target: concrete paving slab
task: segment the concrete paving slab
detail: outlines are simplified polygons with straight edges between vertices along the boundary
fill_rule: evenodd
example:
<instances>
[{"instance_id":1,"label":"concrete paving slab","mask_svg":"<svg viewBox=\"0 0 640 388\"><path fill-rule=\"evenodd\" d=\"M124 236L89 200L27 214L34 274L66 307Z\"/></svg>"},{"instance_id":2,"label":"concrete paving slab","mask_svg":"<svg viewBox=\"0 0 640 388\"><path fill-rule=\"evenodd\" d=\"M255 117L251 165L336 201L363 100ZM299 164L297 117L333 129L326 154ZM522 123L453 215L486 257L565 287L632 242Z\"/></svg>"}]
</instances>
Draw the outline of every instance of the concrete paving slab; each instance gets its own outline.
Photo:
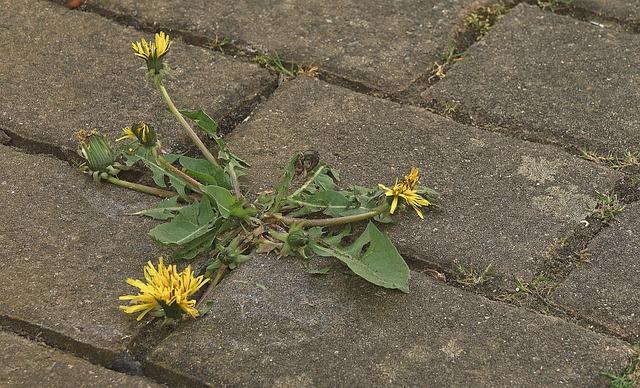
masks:
<instances>
[{"instance_id":1,"label":"concrete paving slab","mask_svg":"<svg viewBox=\"0 0 640 388\"><path fill-rule=\"evenodd\" d=\"M640 114L635 103L640 97L640 44L636 35L607 30L588 23L542 11L535 7L521 4L508 13L483 40L465 52L465 59L452 67L446 78L426 91L422 96L428 101L459 101L459 110L471 116L476 122L491 124L580 147L585 145L618 152L629 149L636 149L640 143Z\"/></svg>"},{"instance_id":2,"label":"concrete paving slab","mask_svg":"<svg viewBox=\"0 0 640 388\"><path fill-rule=\"evenodd\" d=\"M47 1L17 2L2 0L0 4L0 49L4 58L0 65L0 84L4 87L0 99L0 128L29 139L69 149L75 149L74 133L80 128L97 128L114 136L120 136L122 128L136 121L145 120L155 124L165 136L180 140L174 147L186 144L186 139L179 131L179 125L166 110L160 94L144 77L144 62L134 56L131 50L131 42L152 35L123 27L96 15L70 10ZM275 77L256 65L237 62L211 51L186 45L176 40L167 59L174 69L174 78L166 84L177 106L190 108L203 107L216 119L221 120L246 105L253 99L275 86Z\"/></svg>"},{"instance_id":3,"label":"concrete paving slab","mask_svg":"<svg viewBox=\"0 0 640 388\"><path fill-rule=\"evenodd\" d=\"M71 385L78 387L160 387L162 386L141 377L131 376L109 370L95 365L66 353L6 332L0 332L0 346L3 350L0 354L0 384L4 387L58 387L65 388Z\"/></svg>"},{"instance_id":4,"label":"concrete paving slab","mask_svg":"<svg viewBox=\"0 0 640 388\"><path fill-rule=\"evenodd\" d=\"M552 317L539 315L492 301L437 282L420 274L412 273L412 291L408 294L380 289L350 275L335 271L325 276L307 275L298 260L258 257L231 274L213 295L214 307L209 315L180 328L166 339L151 353L147 365L148 372L161 374L166 370L188 373L213 386L274 386L319 387L342 386L364 387L377 386L492 386L499 387L528 386L604 386L604 381L599 374L602 369L618 370L625 364L629 349L620 341L605 337Z\"/></svg>"},{"instance_id":5,"label":"concrete paving slab","mask_svg":"<svg viewBox=\"0 0 640 388\"><path fill-rule=\"evenodd\" d=\"M629 23L636 26L640 23L640 1L636 0L574 0L573 5L578 8L593 12L601 16L612 18L624 23Z\"/></svg>"},{"instance_id":6,"label":"concrete paving slab","mask_svg":"<svg viewBox=\"0 0 640 388\"><path fill-rule=\"evenodd\" d=\"M0 272L4 275L0 286L0 323L34 335L42 334L57 347L84 354L93 361L107 365L121 353L141 325L118 309L118 296L131 292L132 288L125 283L128 277L140 278L144 264L161 254L146 234L153 224L147 220L126 215L156 203L154 199L105 184L100 186L64 162L40 155L28 155L0 145L0 199L3 221L0 225Z\"/></svg>"},{"instance_id":7,"label":"concrete paving slab","mask_svg":"<svg viewBox=\"0 0 640 388\"><path fill-rule=\"evenodd\" d=\"M317 1L245 1L239 2L200 0L183 1L161 0L91 0L89 8L148 25L164 26L210 38L227 36L250 49L272 54L277 52L287 61L318 65L326 72L387 92L394 92L405 89L411 82L430 70L446 48L466 14L481 2L472 0L408 0L397 2L377 0L353 0L333 2Z\"/></svg>"},{"instance_id":8,"label":"concrete paving slab","mask_svg":"<svg viewBox=\"0 0 640 388\"><path fill-rule=\"evenodd\" d=\"M602 231L589 243L590 262L579 266L554 293L552 297L559 304L565 307L576 315L584 317L603 326L635 343L640 339L640 296L637 291L640 287L640 203L628 206L617 222Z\"/></svg>"},{"instance_id":9,"label":"concrete paving slab","mask_svg":"<svg viewBox=\"0 0 640 388\"><path fill-rule=\"evenodd\" d=\"M422 183L438 190L442 197L442 209L427 212L425 221L421 221L411 211L402 215L397 225L387 229L404 255L430 262L449 270L454 261L478 267L494 264L499 276L512 288L514 276L529 279L541 266L543 250L584 218L597 190L607 191L621 175L547 146L521 141L459 124L418 108L405 106L359 94L315 80L298 79L284 85L245 122L228 137L229 145L253 165L246 183L252 191L272 188L290 156L308 149L318 150L325 161L340 170L344 188L356 184L374 186L379 183L390 184L416 166L422 168Z\"/></svg>"}]
</instances>

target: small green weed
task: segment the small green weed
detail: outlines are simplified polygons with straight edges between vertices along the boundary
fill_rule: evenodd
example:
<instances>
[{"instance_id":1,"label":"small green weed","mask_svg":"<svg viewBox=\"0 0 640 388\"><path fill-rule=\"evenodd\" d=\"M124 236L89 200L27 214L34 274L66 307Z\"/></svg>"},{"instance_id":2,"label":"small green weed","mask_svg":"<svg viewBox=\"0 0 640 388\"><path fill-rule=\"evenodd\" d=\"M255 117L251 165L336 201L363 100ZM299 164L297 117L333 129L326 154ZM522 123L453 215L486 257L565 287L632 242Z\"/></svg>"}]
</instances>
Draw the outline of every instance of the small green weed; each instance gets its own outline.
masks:
<instances>
[{"instance_id":1,"label":"small green weed","mask_svg":"<svg viewBox=\"0 0 640 388\"><path fill-rule=\"evenodd\" d=\"M295 77L297 74L297 70L293 65L289 68L286 67L277 53L271 56L267 55L261 55L256 57L256 62L267 69L271 70L288 77Z\"/></svg>"},{"instance_id":2,"label":"small green weed","mask_svg":"<svg viewBox=\"0 0 640 388\"><path fill-rule=\"evenodd\" d=\"M640 151L636 150L627 150L620 156L609 153L608 155L601 154L594 150L585 147L580 150L582 158L599 164L606 165L611 168L620 170L623 169L636 166L640 166Z\"/></svg>"},{"instance_id":3,"label":"small green weed","mask_svg":"<svg viewBox=\"0 0 640 388\"><path fill-rule=\"evenodd\" d=\"M638 364L640 360L640 354L638 351L638 345L636 345L628 363L622 373L619 374L609 370L601 372L601 375L606 377L609 379L610 387L615 388L631 388L636 387L637 383L640 383L640 377L638 368Z\"/></svg>"},{"instance_id":4,"label":"small green weed","mask_svg":"<svg viewBox=\"0 0 640 388\"><path fill-rule=\"evenodd\" d=\"M527 283L522 278L516 277L515 280L515 289L513 292L504 294L498 297L498 299L508 303L516 304L521 306L535 304L534 302L539 301L546 305L549 305L548 297L558 285L554 280L548 277L544 273L540 273Z\"/></svg>"},{"instance_id":5,"label":"small green weed","mask_svg":"<svg viewBox=\"0 0 640 388\"><path fill-rule=\"evenodd\" d=\"M458 61L462 60L463 56L461 52L458 51L456 44L452 41L450 41L444 53L443 53L439 62L434 62L434 67L429 78L429 80L436 78L441 79L445 77L445 73L448 67L449 67L454 63Z\"/></svg>"},{"instance_id":6,"label":"small green weed","mask_svg":"<svg viewBox=\"0 0 640 388\"><path fill-rule=\"evenodd\" d=\"M618 215L622 213L625 207L620 203L616 194L608 194L597 192L597 201L595 206L593 209L589 209L592 215L598 218L602 223L606 225L615 219Z\"/></svg>"},{"instance_id":7,"label":"small green weed","mask_svg":"<svg viewBox=\"0 0 640 388\"><path fill-rule=\"evenodd\" d=\"M224 54L224 47L231 43L231 39L227 36L222 36L222 37L216 34L210 43L210 47L214 50L217 50Z\"/></svg>"},{"instance_id":8,"label":"small green weed","mask_svg":"<svg viewBox=\"0 0 640 388\"><path fill-rule=\"evenodd\" d=\"M457 283L467 286L475 287L486 283L492 280L495 276L495 270L493 264L487 265L481 272L471 266L465 266L459 263L454 263L453 271L454 281Z\"/></svg>"}]
</instances>

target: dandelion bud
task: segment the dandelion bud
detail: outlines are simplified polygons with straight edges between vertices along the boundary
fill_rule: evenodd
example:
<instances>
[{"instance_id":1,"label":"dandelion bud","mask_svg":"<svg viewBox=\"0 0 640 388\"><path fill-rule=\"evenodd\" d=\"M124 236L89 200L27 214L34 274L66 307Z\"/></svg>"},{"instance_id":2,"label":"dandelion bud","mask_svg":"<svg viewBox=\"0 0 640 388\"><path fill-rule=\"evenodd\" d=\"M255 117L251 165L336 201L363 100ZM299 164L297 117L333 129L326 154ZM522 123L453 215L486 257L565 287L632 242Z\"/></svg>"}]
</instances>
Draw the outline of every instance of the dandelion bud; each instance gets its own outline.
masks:
<instances>
[{"instance_id":1,"label":"dandelion bud","mask_svg":"<svg viewBox=\"0 0 640 388\"><path fill-rule=\"evenodd\" d=\"M89 170L96 172L107 172L109 167L113 165L115 161L115 156L107 138L94 130L88 132L84 130L80 130L77 134L78 142L78 154L85 160Z\"/></svg>"},{"instance_id":2,"label":"dandelion bud","mask_svg":"<svg viewBox=\"0 0 640 388\"><path fill-rule=\"evenodd\" d=\"M119 141L125 139L131 139L136 140L143 146L147 148L154 148L157 144L157 134L154 128L144 122L140 122L129 127L123 129L124 136L123 136L116 140Z\"/></svg>"},{"instance_id":3,"label":"dandelion bud","mask_svg":"<svg viewBox=\"0 0 640 388\"><path fill-rule=\"evenodd\" d=\"M288 235L286 241L289 246L294 249L299 248L306 246L309 242L309 238L306 232L300 228L296 230L292 230Z\"/></svg>"}]
</instances>

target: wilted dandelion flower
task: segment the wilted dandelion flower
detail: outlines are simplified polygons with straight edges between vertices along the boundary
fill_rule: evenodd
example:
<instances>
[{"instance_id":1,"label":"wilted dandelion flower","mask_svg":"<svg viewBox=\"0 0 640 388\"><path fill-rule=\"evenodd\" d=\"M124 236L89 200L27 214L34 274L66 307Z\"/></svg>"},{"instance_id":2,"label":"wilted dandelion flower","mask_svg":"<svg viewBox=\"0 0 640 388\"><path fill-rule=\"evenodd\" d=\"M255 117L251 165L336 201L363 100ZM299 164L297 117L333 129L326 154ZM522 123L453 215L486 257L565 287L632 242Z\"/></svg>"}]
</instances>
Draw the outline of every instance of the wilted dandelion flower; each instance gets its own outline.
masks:
<instances>
[{"instance_id":1,"label":"wilted dandelion flower","mask_svg":"<svg viewBox=\"0 0 640 388\"><path fill-rule=\"evenodd\" d=\"M148 313L154 316L162 316L174 319L180 318L185 313L194 318L198 316L199 312L195 307L196 301L189 298L199 290L210 279L204 279L204 276L195 277L190 266L181 272L177 272L176 265L165 266L161 256L157 270L149 260L144 269L144 275L146 283L136 279L127 278L127 283L139 289L139 294L120 296L119 300L129 300L132 304L128 306L119 306L126 313L131 314L140 313L137 318L138 322Z\"/></svg>"},{"instance_id":2,"label":"wilted dandelion flower","mask_svg":"<svg viewBox=\"0 0 640 388\"><path fill-rule=\"evenodd\" d=\"M424 218L423 214L419 207L430 205L430 202L417 193L417 187L420 177L419 169L415 167L411 169L410 173L401 180L396 179L395 184L390 188L381 184L377 185L383 190L385 190L385 195L388 197L393 197L390 209L390 213L393 214L397 207L399 198L403 198L416 212L420 218Z\"/></svg>"},{"instance_id":3,"label":"wilted dandelion flower","mask_svg":"<svg viewBox=\"0 0 640 388\"><path fill-rule=\"evenodd\" d=\"M140 41L131 43L135 55L145 60L147 64L147 68L154 71L155 74L160 74L160 72L163 68L162 58L168 53L172 42L170 37L163 32L155 33L154 42L147 42L143 37Z\"/></svg>"}]
</instances>

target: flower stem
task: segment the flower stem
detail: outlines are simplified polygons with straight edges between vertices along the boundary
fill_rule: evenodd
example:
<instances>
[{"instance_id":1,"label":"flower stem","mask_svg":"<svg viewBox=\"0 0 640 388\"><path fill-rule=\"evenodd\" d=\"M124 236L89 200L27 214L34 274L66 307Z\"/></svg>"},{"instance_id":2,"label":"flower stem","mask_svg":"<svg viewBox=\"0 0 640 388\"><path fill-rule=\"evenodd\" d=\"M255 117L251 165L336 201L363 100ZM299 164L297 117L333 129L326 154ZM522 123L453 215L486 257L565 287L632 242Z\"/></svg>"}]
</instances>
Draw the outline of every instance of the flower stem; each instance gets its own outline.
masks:
<instances>
[{"instance_id":1,"label":"flower stem","mask_svg":"<svg viewBox=\"0 0 640 388\"><path fill-rule=\"evenodd\" d=\"M284 223L288 225L295 224L305 227L322 226L330 226L341 225L354 222L363 221L376 216L380 214L387 209L387 205L385 204L376 208L371 211L364 213L355 215L332 218L318 219L312 219L300 218L284 216L280 214L276 214L268 213L263 217L267 219L271 218Z\"/></svg>"},{"instance_id":2,"label":"flower stem","mask_svg":"<svg viewBox=\"0 0 640 388\"><path fill-rule=\"evenodd\" d=\"M211 163L218 167L221 167L217 159L214 157L206 146L187 122L182 115L177 109L162 82L157 82L157 85L171 113L177 118L179 122L185 130L187 134L192 140L195 144L200 150L206 159Z\"/></svg>"},{"instance_id":3,"label":"flower stem","mask_svg":"<svg viewBox=\"0 0 640 388\"><path fill-rule=\"evenodd\" d=\"M122 180L112 176L110 176L105 180L108 182L121 187L144 193L152 195L163 198L168 198L175 197L177 194L174 192L157 188Z\"/></svg>"},{"instance_id":4,"label":"flower stem","mask_svg":"<svg viewBox=\"0 0 640 388\"><path fill-rule=\"evenodd\" d=\"M205 291L196 305L197 309L201 304L205 302L210 295L223 278L228 265L222 264L221 265L216 272L206 291Z\"/></svg>"},{"instance_id":5,"label":"flower stem","mask_svg":"<svg viewBox=\"0 0 640 388\"><path fill-rule=\"evenodd\" d=\"M194 191L202 195L202 191L201 189L203 185L198 181L193 178L184 172L174 166L165 159L165 158L158 154L156 154L156 160L165 168L173 173L178 176L189 184Z\"/></svg>"},{"instance_id":6,"label":"flower stem","mask_svg":"<svg viewBox=\"0 0 640 388\"><path fill-rule=\"evenodd\" d=\"M162 82L159 79L156 83L171 113L175 116L186 132L208 161L218 167L222 168L217 158L213 156L213 155L187 122L183 116L177 109ZM233 168L229 168L228 171L235 195L240 199L243 197L240 188L238 178Z\"/></svg>"}]
</instances>

